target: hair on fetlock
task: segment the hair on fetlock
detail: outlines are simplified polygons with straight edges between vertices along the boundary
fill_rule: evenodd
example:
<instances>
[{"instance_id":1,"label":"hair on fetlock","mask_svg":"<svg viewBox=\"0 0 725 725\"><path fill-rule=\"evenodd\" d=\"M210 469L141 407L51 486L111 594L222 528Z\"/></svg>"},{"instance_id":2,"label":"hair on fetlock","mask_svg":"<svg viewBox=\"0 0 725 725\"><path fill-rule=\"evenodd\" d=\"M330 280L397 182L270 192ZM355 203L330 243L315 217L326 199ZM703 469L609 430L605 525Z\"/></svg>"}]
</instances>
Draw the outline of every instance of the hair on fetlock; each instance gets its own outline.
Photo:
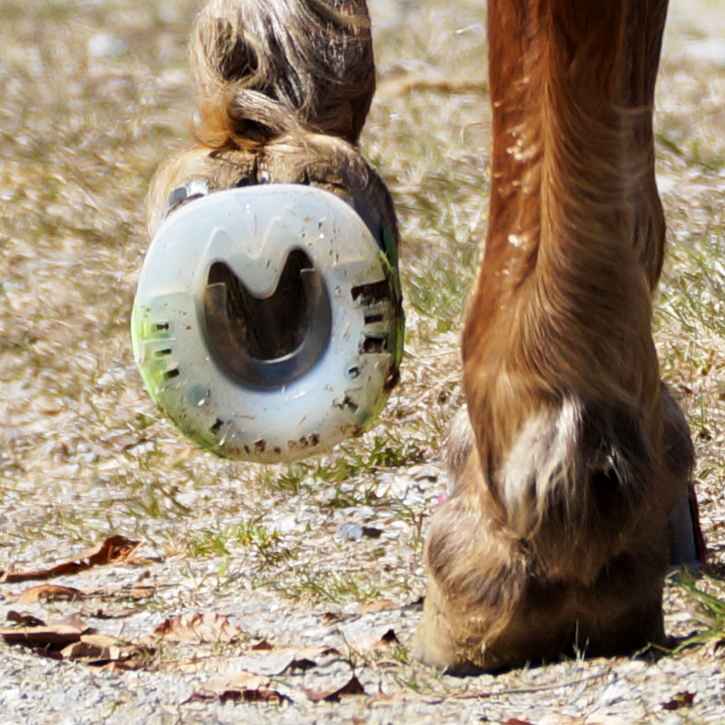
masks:
<instances>
[{"instance_id":1,"label":"hair on fetlock","mask_svg":"<svg viewBox=\"0 0 725 725\"><path fill-rule=\"evenodd\" d=\"M375 87L375 69L366 0L211 0L197 17L190 46L192 72L197 86L199 112L195 124L195 134L200 142L213 148L229 146L247 147L265 143L279 136L300 131L319 132L338 136L352 143L357 142L369 110Z\"/></svg>"}]
</instances>

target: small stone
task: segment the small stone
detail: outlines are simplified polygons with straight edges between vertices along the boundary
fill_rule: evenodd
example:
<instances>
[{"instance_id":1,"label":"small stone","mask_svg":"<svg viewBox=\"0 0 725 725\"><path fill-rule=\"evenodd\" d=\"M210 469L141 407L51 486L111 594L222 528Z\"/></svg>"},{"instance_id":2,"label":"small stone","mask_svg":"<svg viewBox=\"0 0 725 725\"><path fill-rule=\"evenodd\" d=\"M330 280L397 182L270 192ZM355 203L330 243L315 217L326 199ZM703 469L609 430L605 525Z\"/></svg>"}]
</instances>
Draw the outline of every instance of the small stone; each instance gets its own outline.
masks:
<instances>
[{"instance_id":1,"label":"small stone","mask_svg":"<svg viewBox=\"0 0 725 725\"><path fill-rule=\"evenodd\" d=\"M297 518L293 515L288 515L274 521L274 528L281 534L287 534L295 531L298 527Z\"/></svg>"},{"instance_id":2,"label":"small stone","mask_svg":"<svg viewBox=\"0 0 725 725\"><path fill-rule=\"evenodd\" d=\"M87 48L90 56L97 59L104 58L116 58L126 53L128 49L127 43L123 39L108 33L97 33L89 39Z\"/></svg>"},{"instance_id":3,"label":"small stone","mask_svg":"<svg viewBox=\"0 0 725 725\"><path fill-rule=\"evenodd\" d=\"M711 63L720 67L725 67L725 40L718 38L708 38L700 40L694 41L688 44L686 50L686 54L694 60L706 63Z\"/></svg>"},{"instance_id":4,"label":"small stone","mask_svg":"<svg viewBox=\"0 0 725 725\"><path fill-rule=\"evenodd\" d=\"M346 523L339 526L337 530L338 536L348 541L361 541L364 537L364 531L363 527L357 524Z\"/></svg>"},{"instance_id":5,"label":"small stone","mask_svg":"<svg viewBox=\"0 0 725 725\"><path fill-rule=\"evenodd\" d=\"M375 539L379 539L384 532L383 529L375 527L349 523L339 525L337 531L338 536L349 541L358 541L364 538Z\"/></svg>"},{"instance_id":6,"label":"small stone","mask_svg":"<svg viewBox=\"0 0 725 725\"><path fill-rule=\"evenodd\" d=\"M668 195L674 192L677 187L677 181L673 176L662 174L657 175L657 184L660 195Z\"/></svg>"},{"instance_id":7,"label":"small stone","mask_svg":"<svg viewBox=\"0 0 725 725\"><path fill-rule=\"evenodd\" d=\"M601 695L599 702L600 706L607 707L618 703L630 697L631 688L625 681L618 681L608 686Z\"/></svg>"},{"instance_id":8,"label":"small stone","mask_svg":"<svg viewBox=\"0 0 725 725\"><path fill-rule=\"evenodd\" d=\"M617 671L620 676L625 675L636 675L645 672L649 666L647 662L640 660L631 660L631 661L624 663L617 668Z\"/></svg>"},{"instance_id":9,"label":"small stone","mask_svg":"<svg viewBox=\"0 0 725 725\"><path fill-rule=\"evenodd\" d=\"M586 725L629 725L632 721L628 718L623 716L613 715L602 712L597 712L595 711L589 715L586 721Z\"/></svg>"}]
</instances>

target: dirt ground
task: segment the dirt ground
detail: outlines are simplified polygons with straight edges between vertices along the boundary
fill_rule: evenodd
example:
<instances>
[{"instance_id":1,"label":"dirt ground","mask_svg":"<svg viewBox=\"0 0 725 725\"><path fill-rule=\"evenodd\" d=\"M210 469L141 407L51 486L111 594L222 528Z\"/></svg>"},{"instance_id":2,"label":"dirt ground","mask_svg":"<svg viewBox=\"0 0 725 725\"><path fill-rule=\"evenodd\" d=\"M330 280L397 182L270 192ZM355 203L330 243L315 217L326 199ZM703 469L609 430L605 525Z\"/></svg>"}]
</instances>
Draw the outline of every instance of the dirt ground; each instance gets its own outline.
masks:
<instances>
[{"instance_id":1,"label":"dirt ground","mask_svg":"<svg viewBox=\"0 0 725 725\"><path fill-rule=\"evenodd\" d=\"M658 177L669 224L669 258L658 298L656 336L663 372L687 411L698 451L696 478L711 561L696 582L674 578L667 584L667 624L673 648L610 660L576 659L479 678L455 679L411 661L409 649L425 589L421 558L427 518L447 485L440 463L440 446L449 420L461 403L458 339L462 310L486 227L490 128L485 76L484 3L478 0L373 1L380 87L362 147L392 188L402 225L402 264L408 331L402 381L375 430L322 459L279 468L225 462L195 448L159 415L143 389L130 352L129 314L147 242L142 223L143 198L154 167L185 138L192 105L184 45L198 1L0 0L0 573L0 723L350 722L355 723L531 722L536 723L722 722L725 718L725 500L725 33L725 2L713 0L673 3L657 100ZM76 559L82 562L49 572L46 568Z\"/></svg>"}]
</instances>

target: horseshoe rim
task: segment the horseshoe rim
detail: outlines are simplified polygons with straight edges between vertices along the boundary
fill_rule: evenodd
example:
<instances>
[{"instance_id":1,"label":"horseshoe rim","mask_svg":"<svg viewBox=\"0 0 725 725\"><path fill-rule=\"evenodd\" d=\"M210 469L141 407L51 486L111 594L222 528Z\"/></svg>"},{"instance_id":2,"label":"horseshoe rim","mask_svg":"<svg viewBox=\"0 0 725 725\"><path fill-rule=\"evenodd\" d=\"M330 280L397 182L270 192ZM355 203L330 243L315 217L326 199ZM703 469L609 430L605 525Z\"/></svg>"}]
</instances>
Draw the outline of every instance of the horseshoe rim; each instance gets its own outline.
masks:
<instances>
[{"instance_id":1,"label":"horseshoe rim","mask_svg":"<svg viewBox=\"0 0 725 725\"><path fill-rule=\"evenodd\" d=\"M175 271L187 281L177 296L185 297L186 323L172 326L171 338L164 341L170 367L152 386L142 370L151 396L182 432L204 447L222 456L264 463L291 461L327 450L345 438L362 433L381 411L390 390L389 382L396 376L402 342L402 315L395 296L395 280L374 236L353 208L329 192L304 186L275 185L217 192L174 213L159 230L146 259L155 255L156 268L173 266L166 276L176 280ZM198 224L197 212L203 204L220 204L216 210L211 206L201 235L204 239L216 225L217 212L224 210L223 195L249 194L237 200L237 208L250 199L264 224L273 217L268 208L289 202L290 208L312 206L314 218L330 217L333 231L324 244L312 247L311 260L321 260L333 311L333 337L352 323L353 336L342 353L328 349L320 356L320 372L335 378L329 386L318 374L303 375L281 390L236 385L207 354L206 365L190 364L187 347L203 339L204 317L200 294L205 289L210 262L221 257L204 256L205 246L196 238L190 246L195 259L206 259L204 263L178 263L174 250L189 225ZM331 251L357 250L353 257L361 256L343 283L345 304L338 304L339 271L332 262L325 270L323 262L331 256ZM383 304L385 321L372 330L373 342L384 336L390 344L363 348L368 332L363 321L370 304ZM259 412L259 438L249 438L249 430L240 430L239 420L248 419L249 406ZM209 406L197 408L196 400L216 397L225 409L221 415L209 417ZM369 294L353 296L352 289L382 286L390 287L382 302ZM140 327L142 318L156 315L138 294L134 311ZM206 387L212 395L198 395L190 405L181 393L182 389ZM143 273L138 289L148 295L154 275ZM300 415L299 398L307 398L307 411ZM292 422L309 416L306 430ZM162 307L172 310L181 308L177 299ZM328 401L317 405L310 401L318 395ZM197 385L207 377L212 380L209 386ZM135 350L144 342L136 334ZM326 408L325 416L320 418L320 408ZM291 219L288 208L282 216ZM293 228L302 228L299 218ZM266 435L274 429L277 435Z\"/></svg>"}]
</instances>

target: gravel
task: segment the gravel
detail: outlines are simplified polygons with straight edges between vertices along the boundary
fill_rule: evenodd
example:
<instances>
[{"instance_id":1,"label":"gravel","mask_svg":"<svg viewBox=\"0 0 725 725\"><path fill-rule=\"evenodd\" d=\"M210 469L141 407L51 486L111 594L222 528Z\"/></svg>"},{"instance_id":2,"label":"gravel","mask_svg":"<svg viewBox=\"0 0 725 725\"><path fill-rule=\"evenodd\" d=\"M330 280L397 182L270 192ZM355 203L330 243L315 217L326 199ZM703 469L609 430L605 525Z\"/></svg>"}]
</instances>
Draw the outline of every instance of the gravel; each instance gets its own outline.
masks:
<instances>
[{"instance_id":1,"label":"gravel","mask_svg":"<svg viewBox=\"0 0 725 725\"><path fill-rule=\"evenodd\" d=\"M14 598L33 584L0 584L0 627L13 611L51 623L77 616L89 627L131 643L152 642L157 653L143 670L117 671L57 659L57 655L0 644L0 725L39 723L396 723L675 723L725 722L725 648L712 643L677 653L648 653L638 658L580 659L474 678L452 678L408 660L425 586L421 557L427 519L448 488L436 453L443 429L460 403L457 329L440 330L411 305L408 312L411 342L402 387L387 406L385 436L401 433L391 462L373 463L365 456L379 445L374 430L359 447L301 469L262 469L222 463L188 446L154 413L130 361L127 312L143 254L139 218L146 177L181 132L188 84L184 46L194 2L6 2L13 31L0 27L0 137L10 157L0 162L0 201L18 212L0 218L2 273L0 468L0 567L32 568L68 559L115 531L144 542L136 562L96 568L51 582L92 593L151 587L151 597L138 601L118 594L72 602L20 604ZM483 78L482 2L370 0L380 46L381 91L366 138L366 149L392 181L407 238L428 251L443 237L462 247L470 242L461 229L476 233L485 214L480 198L488 137L482 98L432 98L402 101L384 96L385 80L428 74L438 80L480 61ZM713 172L715 113L723 108L721 10L706 0L672 4L659 116L674 149L658 169L674 242L682 246L706 235L722 204L723 171ZM233 642L162 641L152 633L171 618L200 613L222 615L240 634ZM268 686L287 698L280 704L199 699L216 681L244 671L272 679ZM723 481L700 487L703 520L712 550L710 587L725 570ZM683 588L670 581L666 591L666 630L681 641L704 626ZM704 479L711 482L720 447L715 412L707 416L692 402L690 410ZM277 674L289 656L283 648L315 648L303 667ZM338 702L313 702L315 694L332 694L356 678L365 695L341 695ZM430 134L424 149L409 125L422 117ZM57 26L33 25L33 11L58 14ZM712 385L704 371L694 383L684 375L680 389ZM683 139L695 134L699 144L690 160ZM686 365L692 350L676 347L678 365ZM77 51L65 39L70 28L80 38ZM458 200L449 205L447 176ZM414 267L416 246L403 262ZM706 93L697 85L711 73Z\"/></svg>"}]
</instances>

